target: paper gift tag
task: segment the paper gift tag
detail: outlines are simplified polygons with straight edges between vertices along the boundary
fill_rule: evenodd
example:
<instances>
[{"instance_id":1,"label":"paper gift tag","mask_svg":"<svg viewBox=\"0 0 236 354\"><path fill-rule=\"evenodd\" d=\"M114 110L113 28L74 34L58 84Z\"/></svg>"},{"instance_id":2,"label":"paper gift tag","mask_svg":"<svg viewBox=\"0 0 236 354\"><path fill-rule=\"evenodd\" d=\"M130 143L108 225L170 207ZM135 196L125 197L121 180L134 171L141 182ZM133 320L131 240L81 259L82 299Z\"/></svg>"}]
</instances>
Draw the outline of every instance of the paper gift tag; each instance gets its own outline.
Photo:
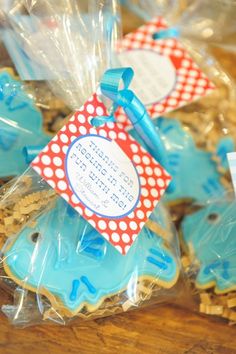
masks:
<instances>
[{"instance_id":1,"label":"paper gift tag","mask_svg":"<svg viewBox=\"0 0 236 354\"><path fill-rule=\"evenodd\" d=\"M206 76L194 62L190 56L178 40L174 38L162 39L157 40L153 39L153 34L168 27L165 22L161 17L157 17L130 34L126 35L122 41L118 59L123 67L132 67L135 72L135 76L129 88L134 91L146 107L150 116L154 118L183 106L211 92L215 86ZM129 126L128 118L120 110L117 116L119 121Z\"/></svg>"},{"instance_id":2,"label":"paper gift tag","mask_svg":"<svg viewBox=\"0 0 236 354\"><path fill-rule=\"evenodd\" d=\"M90 123L92 117L108 115L105 107L95 94L80 110L73 115L69 121L31 164L34 170L40 174L55 191L59 194L101 234L123 254L127 252L165 191L171 179L169 174L125 131L122 125L111 122L96 128Z\"/></svg>"}]
</instances>

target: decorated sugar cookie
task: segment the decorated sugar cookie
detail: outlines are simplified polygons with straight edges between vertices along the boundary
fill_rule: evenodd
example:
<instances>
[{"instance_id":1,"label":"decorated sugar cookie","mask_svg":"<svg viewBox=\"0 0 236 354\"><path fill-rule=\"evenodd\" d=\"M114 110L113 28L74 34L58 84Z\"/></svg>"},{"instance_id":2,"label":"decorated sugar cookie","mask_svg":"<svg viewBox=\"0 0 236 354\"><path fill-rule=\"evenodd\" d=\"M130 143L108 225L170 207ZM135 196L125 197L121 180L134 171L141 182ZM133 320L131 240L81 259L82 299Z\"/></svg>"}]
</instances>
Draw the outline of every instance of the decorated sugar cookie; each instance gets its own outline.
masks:
<instances>
[{"instance_id":1,"label":"decorated sugar cookie","mask_svg":"<svg viewBox=\"0 0 236 354\"><path fill-rule=\"evenodd\" d=\"M76 315L84 308L91 312L97 310L104 300L115 294L126 292L128 298L135 297L139 281L145 280L166 288L170 288L176 283L179 272L178 265L175 257L172 253L164 244L164 239L145 226L141 232L127 254L123 256L91 226L70 207L66 206L62 200L58 200L55 208L39 217L36 228L26 227L8 247L4 255L4 267L7 274L18 284L35 292L45 295L59 312L71 316ZM152 219L158 222L160 210L158 206Z\"/></svg>"},{"instance_id":2,"label":"decorated sugar cookie","mask_svg":"<svg viewBox=\"0 0 236 354\"><path fill-rule=\"evenodd\" d=\"M51 138L42 132L42 116L39 110L35 106L33 101L24 90L21 82L13 78L8 71L1 71L0 74L0 177L14 176L19 174L27 168L26 162L22 152L23 147L27 145L46 145Z\"/></svg>"},{"instance_id":3,"label":"decorated sugar cookie","mask_svg":"<svg viewBox=\"0 0 236 354\"><path fill-rule=\"evenodd\" d=\"M221 176L217 169L217 165L212 159L212 154L206 151L197 148L193 139L189 132L183 128L179 120L160 117L155 120L154 122L160 134L162 140L165 146L168 162L168 171L172 176L175 185L174 189L165 194L164 198L167 202L188 200L193 201L200 201L207 200L209 197L222 195L225 190L221 183ZM219 149L222 159L224 159L227 151L229 140L225 141L219 142ZM143 143L138 137L136 133L133 130L131 133L142 145Z\"/></svg>"},{"instance_id":4,"label":"decorated sugar cookie","mask_svg":"<svg viewBox=\"0 0 236 354\"><path fill-rule=\"evenodd\" d=\"M225 200L212 203L191 215L185 217L182 226L183 241L187 246L190 260L197 268L196 287L204 289L214 288L215 293L226 293L236 289L236 203Z\"/></svg>"}]
</instances>

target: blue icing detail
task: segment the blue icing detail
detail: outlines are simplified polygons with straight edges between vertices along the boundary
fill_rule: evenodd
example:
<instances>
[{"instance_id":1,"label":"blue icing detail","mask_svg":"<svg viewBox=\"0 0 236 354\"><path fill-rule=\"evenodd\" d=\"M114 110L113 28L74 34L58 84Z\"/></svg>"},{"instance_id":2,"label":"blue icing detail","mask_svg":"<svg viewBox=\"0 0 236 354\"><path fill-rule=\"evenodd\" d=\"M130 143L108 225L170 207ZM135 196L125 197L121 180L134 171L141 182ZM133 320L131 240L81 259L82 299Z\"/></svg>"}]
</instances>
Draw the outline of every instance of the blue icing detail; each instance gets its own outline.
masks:
<instances>
[{"instance_id":1,"label":"blue icing detail","mask_svg":"<svg viewBox=\"0 0 236 354\"><path fill-rule=\"evenodd\" d=\"M82 242L82 247L86 248L90 245L92 244L93 245L103 245L105 242L105 240L99 237L98 237L93 240L88 240L87 238L87 234L85 238Z\"/></svg>"},{"instance_id":2,"label":"blue icing detail","mask_svg":"<svg viewBox=\"0 0 236 354\"><path fill-rule=\"evenodd\" d=\"M220 261L216 261L211 264L205 267L204 272L204 274L208 275L218 267L221 266L222 262Z\"/></svg>"},{"instance_id":3,"label":"blue icing detail","mask_svg":"<svg viewBox=\"0 0 236 354\"><path fill-rule=\"evenodd\" d=\"M95 308L99 306L103 298L116 293L125 289L130 289L130 280L135 272L135 277L151 277L154 282L164 284L169 288L177 281L179 271L175 257L163 244L163 239L157 235L149 238L149 234L153 234L150 230L144 227L126 256L122 255L89 224L78 214L77 218L65 217L62 222L62 216L66 205L58 199L56 207L47 214L42 215L38 218L37 227L33 230L27 227L21 232L5 253L5 270L20 282L23 281L24 285L35 288L37 292L42 289L53 294L53 298L60 300L73 315L85 305ZM103 256L99 257L88 254L88 244L101 252ZM31 233L39 232L41 236L37 245L31 240ZM151 218L156 221L160 218L161 210L158 205ZM72 283L76 278L80 281L79 291L76 290L78 283ZM34 267L32 267L32 256L34 260ZM76 291L76 299L71 301L74 297ZM150 262L151 256L155 261ZM52 304L57 307L57 302ZM90 244L91 239L94 243Z\"/></svg>"},{"instance_id":4,"label":"blue icing detail","mask_svg":"<svg viewBox=\"0 0 236 354\"><path fill-rule=\"evenodd\" d=\"M80 244L80 250L84 252L88 255L90 255L98 260L103 258L105 254L105 240L97 233L95 229L91 229L93 230L85 234L84 235L81 239Z\"/></svg>"},{"instance_id":5,"label":"blue icing detail","mask_svg":"<svg viewBox=\"0 0 236 354\"><path fill-rule=\"evenodd\" d=\"M165 270L167 269L167 264L163 262L161 262L151 256L149 256L148 258L147 256L147 261L150 263L155 265L159 268Z\"/></svg>"},{"instance_id":6,"label":"blue icing detail","mask_svg":"<svg viewBox=\"0 0 236 354\"><path fill-rule=\"evenodd\" d=\"M78 290L80 285L80 281L76 279L74 281L73 279L72 286L72 290L70 294L70 297L69 297L71 301L75 301L77 297Z\"/></svg>"},{"instance_id":7,"label":"blue icing detail","mask_svg":"<svg viewBox=\"0 0 236 354\"><path fill-rule=\"evenodd\" d=\"M42 116L39 110L35 106L33 101L24 91L21 82L13 79L9 73L3 70L0 74L0 167L0 177L14 176L20 174L27 168L27 164L23 155L22 152L23 147L27 145L41 145L45 146L50 140L50 137L43 133L42 128Z\"/></svg>"},{"instance_id":8,"label":"blue icing detail","mask_svg":"<svg viewBox=\"0 0 236 354\"><path fill-rule=\"evenodd\" d=\"M150 251L152 254L160 258L166 262L169 263L171 263L172 260L168 255L164 254L153 248L151 248Z\"/></svg>"},{"instance_id":9,"label":"blue icing detail","mask_svg":"<svg viewBox=\"0 0 236 354\"><path fill-rule=\"evenodd\" d=\"M4 127L1 127L0 130L0 150L7 151L13 146L16 141L18 135L16 131L10 127L6 127L8 126Z\"/></svg>"},{"instance_id":10,"label":"blue icing detail","mask_svg":"<svg viewBox=\"0 0 236 354\"><path fill-rule=\"evenodd\" d=\"M93 286L89 281L87 277L86 276L82 276L81 278L81 282L82 282L86 285L88 290L91 294L95 294L96 292L96 290Z\"/></svg>"},{"instance_id":11,"label":"blue icing detail","mask_svg":"<svg viewBox=\"0 0 236 354\"><path fill-rule=\"evenodd\" d=\"M215 163L212 159L212 154L197 148L192 137L188 132L184 130L180 122L175 119L160 117L153 121L158 130L166 150L169 168L168 171L172 176L175 186L175 188L164 195L163 200L167 201L180 200L187 198L198 201L202 201L207 199L212 196L218 196L223 194L225 190L224 189L220 182L220 177ZM134 130L129 133L145 147L145 144L140 139Z\"/></svg>"},{"instance_id":12,"label":"blue icing detail","mask_svg":"<svg viewBox=\"0 0 236 354\"><path fill-rule=\"evenodd\" d=\"M192 215L186 216L182 224L182 228L183 238L185 242L194 252L194 254L200 263L200 267L196 279L197 286L204 288L215 286L215 292L226 292L232 289L236 290L236 203L228 201L218 201L210 204Z\"/></svg>"},{"instance_id":13,"label":"blue icing detail","mask_svg":"<svg viewBox=\"0 0 236 354\"><path fill-rule=\"evenodd\" d=\"M70 205L66 202L67 206L67 213L69 217L73 217L72 218L77 216L78 214L78 212Z\"/></svg>"},{"instance_id":14,"label":"blue icing detail","mask_svg":"<svg viewBox=\"0 0 236 354\"><path fill-rule=\"evenodd\" d=\"M95 248L93 248L88 246L84 249L84 253L85 252L92 255L93 257L97 259L101 259L103 257L103 253L102 251Z\"/></svg>"},{"instance_id":15,"label":"blue icing detail","mask_svg":"<svg viewBox=\"0 0 236 354\"><path fill-rule=\"evenodd\" d=\"M223 264L223 273L222 275L224 279L228 280L230 277L228 271L230 264L228 261L224 261Z\"/></svg>"},{"instance_id":16,"label":"blue icing detail","mask_svg":"<svg viewBox=\"0 0 236 354\"><path fill-rule=\"evenodd\" d=\"M234 140L230 137L227 136L227 137L220 139L220 141L217 147L216 153L219 158L220 158L221 164L225 169L228 169L228 166L227 153L234 152L235 150L235 145Z\"/></svg>"},{"instance_id":17,"label":"blue icing detail","mask_svg":"<svg viewBox=\"0 0 236 354\"><path fill-rule=\"evenodd\" d=\"M71 291L69 299L72 301L75 301L78 296L78 290L80 286L80 281L78 279L76 279L72 281L72 291ZM91 294L95 294L96 293L96 289L93 286L89 281L87 277L85 276L81 276L80 280L86 286L88 290Z\"/></svg>"},{"instance_id":18,"label":"blue icing detail","mask_svg":"<svg viewBox=\"0 0 236 354\"><path fill-rule=\"evenodd\" d=\"M212 271L214 274L215 269L219 267L223 268L222 269L222 276L225 280L229 279L228 269L230 264L228 261L217 260L211 264L205 267L203 271L205 275L209 275Z\"/></svg>"}]
</instances>

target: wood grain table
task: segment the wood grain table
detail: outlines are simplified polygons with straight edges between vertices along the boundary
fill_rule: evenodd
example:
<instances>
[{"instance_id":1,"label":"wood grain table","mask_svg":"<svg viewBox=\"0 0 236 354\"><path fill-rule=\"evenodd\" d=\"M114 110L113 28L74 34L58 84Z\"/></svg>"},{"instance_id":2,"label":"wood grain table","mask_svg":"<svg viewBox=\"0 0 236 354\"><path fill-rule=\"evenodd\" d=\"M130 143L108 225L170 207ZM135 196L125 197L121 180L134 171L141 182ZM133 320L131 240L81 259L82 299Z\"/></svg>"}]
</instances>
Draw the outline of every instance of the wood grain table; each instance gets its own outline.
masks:
<instances>
[{"instance_id":1,"label":"wood grain table","mask_svg":"<svg viewBox=\"0 0 236 354\"><path fill-rule=\"evenodd\" d=\"M4 316L0 314L0 354L63 354L67 353L76 354L99 354L101 353L122 354L130 353L155 354L231 354L236 353L236 328L228 326L224 321L211 317L204 317L193 312L169 305L163 306L152 306L147 308L93 321L87 321L80 324L69 327L62 327L54 325L46 325L30 327L23 329L12 328Z\"/></svg>"}]
</instances>

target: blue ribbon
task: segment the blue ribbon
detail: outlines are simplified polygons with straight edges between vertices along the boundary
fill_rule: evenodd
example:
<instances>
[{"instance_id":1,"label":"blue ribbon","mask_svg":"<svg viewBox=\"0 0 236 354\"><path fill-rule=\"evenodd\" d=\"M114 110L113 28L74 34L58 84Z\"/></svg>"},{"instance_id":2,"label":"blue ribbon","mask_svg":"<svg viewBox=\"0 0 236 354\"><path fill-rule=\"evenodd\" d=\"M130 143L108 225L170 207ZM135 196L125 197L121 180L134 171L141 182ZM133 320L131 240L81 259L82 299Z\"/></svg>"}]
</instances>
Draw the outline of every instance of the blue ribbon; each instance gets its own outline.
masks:
<instances>
[{"instance_id":1,"label":"blue ribbon","mask_svg":"<svg viewBox=\"0 0 236 354\"><path fill-rule=\"evenodd\" d=\"M22 152L25 158L25 162L28 164L30 164L34 159L41 151L45 146L43 145L38 145L34 146L27 146L22 149Z\"/></svg>"},{"instance_id":2,"label":"blue ribbon","mask_svg":"<svg viewBox=\"0 0 236 354\"><path fill-rule=\"evenodd\" d=\"M164 39L171 38L179 38L180 34L180 32L178 28L176 27L170 27L170 28L162 30L160 30L154 33L152 37L153 37L154 40Z\"/></svg>"},{"instance_id":3,"label":"blue ribbon","mask_svg":"<svg viewBox=\"0 0 236 354\"><path fill-rule=\"evenodd\" d=\"M113 101L113 108L111 116L108 120L114 120L114 113L118 107L122 107L127 115L137 133L146 145L149 152L162 166L168 170L167 156L164 145L160 137L157 127L155 127L150 117L149 116L145 107L135 94L129 88L129 87L134 75L132 68L118 68L116 69L111 69L106 71L103 76L100 85L102 94ZM103 122L106 117L102 117ZM99 120L100 117L94 118Z\"/></svg>"},{"instance_id":4,"label":"blue ribbon","mask_svg":"<svg viewBox=\"0 0 236 354\"><path fill-rule=\"evenodd\" d=\"M102 94L114 102L111 114L109 117L94 117L90 123L98 125L110 121L115 121L114 114L118 107L122 107L132 124L138 135L144 142L150 154L167 170L169 170L168 162L165 147L160 137L160 133L149 116L145 107L135 94L129 88L129 87L134 75L132 68L118 68L107 70L102 77L100 86ZM169 192L173 191L174 187L173 180L168 189Z\"/></svg>"}]
</instances>

